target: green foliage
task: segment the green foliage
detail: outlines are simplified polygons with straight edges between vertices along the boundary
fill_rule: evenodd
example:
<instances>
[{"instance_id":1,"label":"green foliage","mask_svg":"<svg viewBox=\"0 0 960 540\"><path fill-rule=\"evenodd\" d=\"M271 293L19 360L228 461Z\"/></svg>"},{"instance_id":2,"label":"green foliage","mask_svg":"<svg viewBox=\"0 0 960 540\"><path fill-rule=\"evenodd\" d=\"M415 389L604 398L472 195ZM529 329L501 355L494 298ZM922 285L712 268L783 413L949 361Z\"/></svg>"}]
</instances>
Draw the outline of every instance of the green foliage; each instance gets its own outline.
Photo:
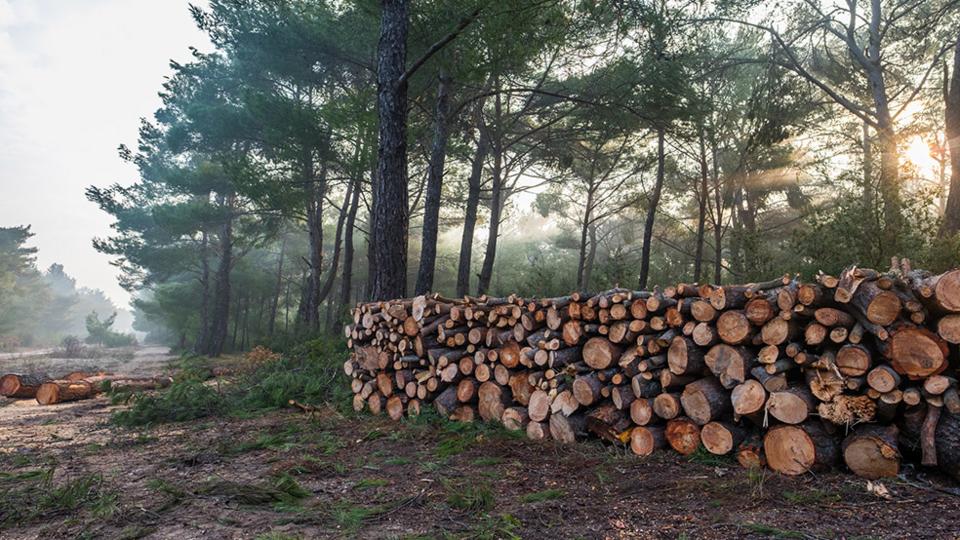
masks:
<instances>
[{"instance_id":1,"label":"green foliage","mask_svg":"<svg viewBox=\"0 0 960 540\"><path fill-rule=\"evenodd\" d=\"M87 343L110 347L117 347L128 346L136 344L136 340L132 334L124 334L116 332L112 330L113 325L116 321L117 313L115 312L102 321L96 311L95 311L86 316L85 322L88 335L86 339Z\"/></svg>"},{"instance_id":2,"label":"green foliage","mask_svg":"<svg viewBox=\"0 0 960 540\"><path fill-rule=\"evenodd\" d=\"M100 475L89 475L57 481L54 478L54 467L46 469L37 469L19 473L0 473L0 526L19 524L47 519L56 515L68 514L75 515L85 510L91 518L107 518L117 511L119 498L117 493L109 489Z\"/></svg>"},{"instance_id":3,"label":"green foliage","mask_svg":"<svg viewBox=\"0 0 960 540\"><path fill-rule=\"evenodd\" d=\"M114 423L124 426L139 426L170 422L178 422L192 420L216 414L224 410L223 395L215 388L193 379L177 380L168 388L156 394L137 394L130 408L115 412L112 418Z\"/></svg>"},{"instance_id":4,"label":"green foliage","mask_svg":"<svg viewBox=\"0 0 960 540\"><path fill-rule=\"evenodd\" d=\"M448 491L447 504L456 509L476 512L485 511L492 509L495 503L495 497L489 485L484 484L474 485L476 484L462 485L448 485Z\"/></svg>"},{"instance_id":5,"label":"green foliage","mask_svg":"<svg viewBox=\"0 0 960 540\"><path fill-rule=\"evenodd\" d=\"M124 426L135 426L184 421L220 414L244 415L287 406L290 399L308 403L331 403L345 411L349 410L349 388L343 385L338 375L341 371L344 355L342 342L331 338L308 341L292 350L278 361L265 363L227 383L215 385L205 382L210 372L209 361L203 357L185 356L180 360L181 372L170 387L157 393L134 395L131 408L114 413L113 422Z\"/></svg>"},{"instance_id":6,"label":"green foliage","mask_svg":"<svg viewBox=\"0 0 960 540\"><path fill-rule=\"evenodd\" d=\"M960 252L946 248L952 241L937 240L938 219L931 211L931 199L929 195L921 192L906 200L903 210L905 222L911 224L896 233L896 246L886 246L882 244L881 212L879 208L865 205L862 194L855 192L840 192L836 198L808 216L806 227L796 230L792 240L792 249L804 255L797 263L804 276L810 279L819 270L837 275L844 267L853 263L882 269L889 267L889 259L891 255L903 254L909 256L918 268L932 262L934 268L945 269L960 264Z\"/></svg>"},{"instance_id":7,"label":"green foliage","mask_svg":"<svg viewBox=\"0 0 960 540\"><path fill-rule=\"evenodd\" d=\"M566 494L563 490L554 488L541 491L525 494L519 500L524 503L534 503L559 499L563 498Z\"/></svg>"}]
</instances>

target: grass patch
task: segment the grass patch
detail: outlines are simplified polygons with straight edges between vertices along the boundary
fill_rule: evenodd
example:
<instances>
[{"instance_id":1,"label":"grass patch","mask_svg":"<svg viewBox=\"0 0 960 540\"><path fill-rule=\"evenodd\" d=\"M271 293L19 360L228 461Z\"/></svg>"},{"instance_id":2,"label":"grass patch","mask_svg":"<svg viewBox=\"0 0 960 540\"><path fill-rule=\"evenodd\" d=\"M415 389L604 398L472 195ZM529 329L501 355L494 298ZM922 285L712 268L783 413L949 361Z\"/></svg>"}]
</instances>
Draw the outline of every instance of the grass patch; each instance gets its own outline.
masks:
<instances>
[{"instance_id":1,"label":"grass patch","mask_svg":"<svg viewBox=\"0 0 960 540\"><path fill-rule=\"evenodd\" d=\"M484 515L480 522L468 531L466 535L446 535L445 538L467 538L481 540L521 540L522 537L518 534L517 530L521 527L522 523L515 517L509 514L503 514L498 516Z\"/></svg>"},{"instance_id":2,"label":"grass patch","mask_svg":"<svg viewBox=\"0 0 960 540\"><path fill-rule=\"evenodd\" d=\"M786 530L763 524L750 522L748 522L743 524L744 528L754 533L760 534L775 538L785 538L798 539L807 538L804 534L797 531Z\"/></svg>"},{"instance_id":3,"label":"grass patch","mask_svg":"<svg viewBox=\"0 0 960 540\"><path fill-rule=\"evenodd\" d=\"M285 473L268 482L251 484L221 480L209 483L199 491L205 495L218 496L238 504L251 506L270 505L298 506L303 499L310 497L312 493L303 488L290 476Z\"/></svg>"},{"instance_id":4,"label":"grass patch","mask_svg":"<svg viewBox=\"0 0 960 540\"><path fill-rule=\"evenodd\" d=\"M689 462L710 466L719 467L728 467L733 465L734 461L732 455L719 455L713 454L708 451L702 446L699 446L696 451L687 458Z\"/></svg>"},{"instance_id":5,"label":"grass patch","mask_svg":"<svg viewBox=\"0 0 960 540\"><path fill-rule=\"evenodd\" d=\"M479 466L492 466L502 464L504 460L502 458L494 456L484 456L474 459L471 463L472 465Z\"/></svg>"},{"instance_id":6,"label":"grass patch","mask_svg":"<svg viewBox=\"0 0 960 540\"><path fill-rule=\"evenodd\" d=\"M150 480L146 483L147 488L160 494L165 495L164 499L154 511L161 512L168 510L178 505L192 494L172 483L163 479L156 478Z\"/></svg>"},{"instance_id":7,"label":"grass patch","mask_svg":"<svg viewBox=\"0 0 960 540\"><path fill-rule=\"evenodd\" d=\"M356 484L354 485L354 489L359 490L369 489L373 488L382 487L388 485L389 481L385 479L375 478L366 478L361 480Z\"/></svg>"},{"instance_id":8,"label":"grass patch","mask_svg":"<svg viewBox=\"0 0 960 540\"><path fill-rule=\"evenodd\" d=\"M566 494L563 490L552 488L527 494L521 497L520 501L524 503L535 503L559 499L565 496Z\"/></svg>"},{"instance_id":9,"label":"grass patch","mask_svg":"<svg viewBox=\"0 0 960 540\"><path fill-rule=\"evenodd\" d=\"M455 436L453 437L448 437L440 441L435 449L435 454L438 458L445 459L459 454L466 450L471 443L471 442L468 438Z\"/></svg>"},{"instance_id":10,"label":"grass patch","mask_svg":"<svg viewBox=\"0 0 960 540\"><path fill-rule=\"evenodd\" d=\"M466 485L448 486L447 488L450 493L446 501L450 507L461 510L476 511L486 511L492 508L495 502L495 498L492 491L488 485L484 484L478 485Z\"/></svg>"},{"instance_id":11,"label":"grass patch","mask_svg":"<svg viewBox=\"0 0 960 540\"><path fill-rule=\"evenodd\" d=\"M118 509L118 494L107 488L101 475L87 475L59 482L54 482L54 467L44 469L37 469L14 474L8 473L0 473L0 526L4 526L48 519L58 515L69 514L85 511L95 518L106 518L112 516Z\"/></svg>"},{"instance_id":12,"label":"grass patch","mask_svg":"<svg viewBox=\"0 0 960 540\"><path fill-rule=\"evenodd\" d=\"M353 532L357 530L366 522L378 516L386 510L382 506L367 507L346 502L341 502L334 505L331 511L331 516L338 526L348 531Z\"/></svg>"},{"instance_id":13,"label":"grass patch","mask_svg":"<svg viewBox=\"0 0 960 540\"><path fill-rule=\"evenodd\" d=\"M255 537L255 540L299 540L303 537L298 536L290 535L284 533L276 532L271 532L262 534Z\"/></svg>"},{"instance_id":14,"label":"grass patch","mask_svg":"<svg viewBox=\"0 0 960 540\"><path fill-rule=\"evenodd\" d=\"M839 494L830 492L820 489L811 489L803 491L786 491L782 493L784 499L791 503L799 505L817 505L827 503L841 502L841 497Z\"/></svg>"},{"instance_id":15,"label":"grass patch","mask_svg":"<svg viewBox=\"0 0 960 540\"><path fill-rule=\"evenodd\" d=\"M409 464L413 462L413 460L407 457L392 457L385 460L384 463L386 465L405 465Z\"/></svg>"}]
</instances>

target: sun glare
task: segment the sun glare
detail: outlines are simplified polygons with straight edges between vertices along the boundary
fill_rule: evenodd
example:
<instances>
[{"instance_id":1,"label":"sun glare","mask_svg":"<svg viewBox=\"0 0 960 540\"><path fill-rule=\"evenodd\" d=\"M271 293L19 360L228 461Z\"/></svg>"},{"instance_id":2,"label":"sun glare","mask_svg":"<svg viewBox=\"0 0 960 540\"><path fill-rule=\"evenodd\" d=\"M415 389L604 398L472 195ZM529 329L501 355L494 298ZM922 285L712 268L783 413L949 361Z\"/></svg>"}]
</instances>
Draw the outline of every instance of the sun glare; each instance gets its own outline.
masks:
<instances>
[{"instance_id":1,"label":"sun glare","mask_svg":"<svg viewBox=\"0 0 960 540\"><path fill-rule=\"evenodd\" d=\"M917 167L922 173L927 174L933 172L936 168L937 162L931 155L930 145L919 136L914 136L909 141L905 149L905 157Z\"/></svg>"}]
</instances>

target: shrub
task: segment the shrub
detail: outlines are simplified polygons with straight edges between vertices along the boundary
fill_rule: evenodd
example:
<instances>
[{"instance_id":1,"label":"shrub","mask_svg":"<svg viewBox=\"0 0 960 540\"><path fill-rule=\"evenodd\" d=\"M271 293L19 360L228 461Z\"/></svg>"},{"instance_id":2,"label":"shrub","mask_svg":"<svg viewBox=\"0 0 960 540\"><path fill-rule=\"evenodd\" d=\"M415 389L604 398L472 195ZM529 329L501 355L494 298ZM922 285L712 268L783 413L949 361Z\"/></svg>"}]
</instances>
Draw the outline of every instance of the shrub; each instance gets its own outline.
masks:
<instances>
[{"instance_id":1,"label":"shrub","mask_svg":"<svg viewBox=\"0 0 960 540\"><path fill-rule=\"evenodd\" d=\"M210 373L209 359L186 355L179 360L180 371L174 383L168 389L152 395L140 394L133 396L131 408L114 413L113 419L118 425L134 426L191 420L218 414L244 415L271 409L286 407L291 399L307 403L332 403L345 410L349 410L350 390L340 377L345 353L342 340L323 338L304 343L282 356L265 349L256 353L258 358L272 358L272 361L263 361L254 369L242 372L223 384L211 385L205 382Z\"/></svg>"},{"instance_id":2,"label":"shrub","mask_svg":"<svg viewBox=\"0 0 960 540\"><path fill-rule=\"evenodd\" d=\"M83 343L78 337L71 335L64 337L61 343L63 354L66 358L78 358L83 354L84 350Z\"/></svg>"}]
</instances>

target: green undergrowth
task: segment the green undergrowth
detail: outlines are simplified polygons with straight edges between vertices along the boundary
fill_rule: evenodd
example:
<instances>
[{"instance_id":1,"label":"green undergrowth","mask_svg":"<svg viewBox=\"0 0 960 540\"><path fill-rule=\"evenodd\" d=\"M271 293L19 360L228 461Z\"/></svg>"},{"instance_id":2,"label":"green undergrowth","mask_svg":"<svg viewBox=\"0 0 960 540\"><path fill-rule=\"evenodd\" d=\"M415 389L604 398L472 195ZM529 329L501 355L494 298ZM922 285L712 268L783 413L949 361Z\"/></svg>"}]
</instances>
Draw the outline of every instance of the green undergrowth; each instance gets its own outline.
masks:
<instances>
[{"instance_id":1,"label":"green undergrowth","mask_svg":"<svg viewBox=\"0 0 960 540\"><path fill-rule=\"evenodd\" d=\"M244 417L287 406L290 399L312 404L330 404L342 411L350 411L349 403L350 391L342 376L342 366L346 354L343 342L335 338L323 338L306 342L284 354L280 360L269 362L249 371L221 380L208 380L210 361L202 357L186 356L179 360L177 376L170 387L158 392L120 396L115 396L115 400L129 403L130 407L113 414L114 423L124 426L140 426L185 421L214 416Z\"/></svg>"},{"instance_id":2,"label":"green undergrowth","mask_svg":"<svg viewBox=\"0 0 960 540\"><path fill-rule=\"evenodd\" d=\"M0 529L8 526L46 520L61 516L85 512L92 518L108 518L117 511L119 498L116 492L108 488L101 475L87 475L57 480L54 478L55 467L51 467L11 473L0 473Z\"/></svg>"}]
</instances>

